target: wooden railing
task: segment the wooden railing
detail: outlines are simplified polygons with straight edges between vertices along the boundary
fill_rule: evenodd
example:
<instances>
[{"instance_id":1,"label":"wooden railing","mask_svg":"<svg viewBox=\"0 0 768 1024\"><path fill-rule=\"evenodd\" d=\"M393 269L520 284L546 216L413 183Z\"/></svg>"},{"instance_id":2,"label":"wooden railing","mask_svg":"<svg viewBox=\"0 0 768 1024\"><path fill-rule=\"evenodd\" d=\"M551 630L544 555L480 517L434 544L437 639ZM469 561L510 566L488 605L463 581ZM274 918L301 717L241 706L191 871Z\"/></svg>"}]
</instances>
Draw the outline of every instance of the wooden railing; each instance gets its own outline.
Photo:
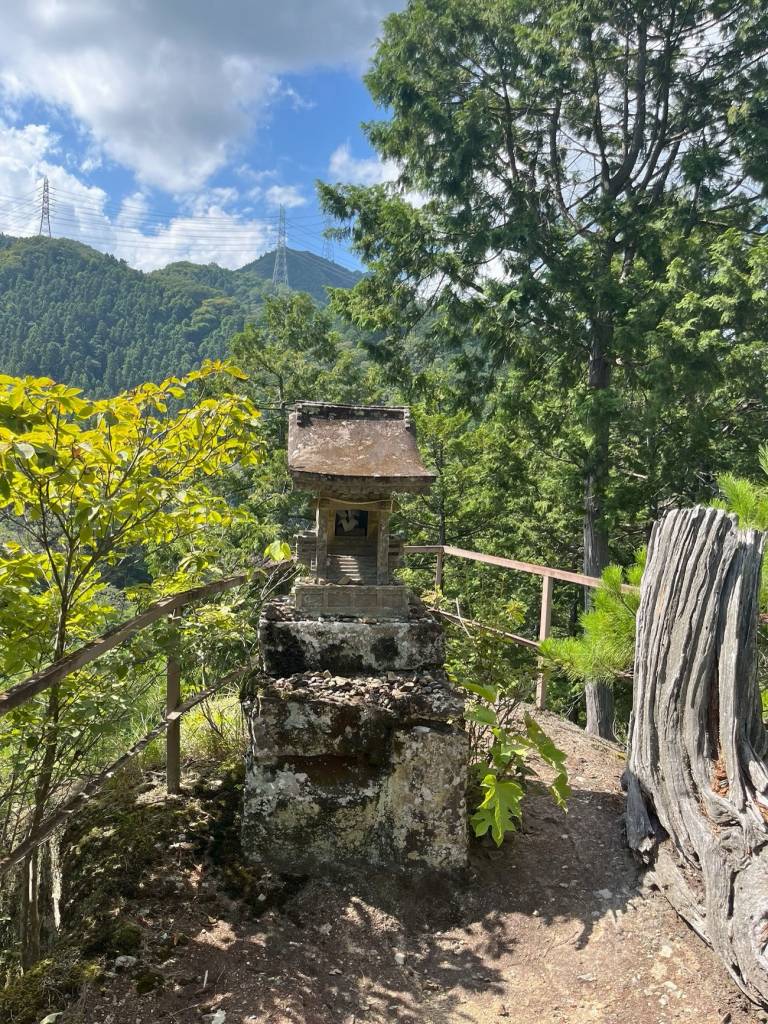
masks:
<instances>
[{"instance_id":1,"label":"wooden railing","mask_svg":"<svg viewBox=\"0 0 768 1024\"><path fill-rule=\"evenodd\" d=\"M163 718L140 740L99 774L81 785L48 817L0 862L0 876L18 864L100 788L111 777L150 743L165 733L166 737L166 785L169 795L180 792L181 763L180 723L182 716L228 684L234 682L250 670L250 666L243 666L213 685L181 702L181 670L173 642L166 663L166 709ZM241 573L192 588L157 601L131 620L116 626L96 639L0 694L0 716L8 713L88 664L100 658L124 641L149 625L166 617L177 630L181 610L192 603L209 598L244 584L248 578L247 574Z\"/></svg>"},{"instance_id":2,"label":"wooden railing","mask_svg":"<svg viewBox=\"0 0 768 1024\"><path fill-rule=\"evenodd\" d=\"M79 669L99 658L142 629L164 617L172 617L183 607L198 600L210 597L244 583L247 578L246 574L239 574L196 587L159 600L131 620L114 627L95 640L87 644L6 691L0 694L0 717Z\"/></svg>"},{"instance_id":3,"label":"wooden railing","mask_svg":"<svg viewBox=\"0 0 768 1024\"><path fill-rule=\"evenodd\" d=\"M439 609L434 609L440 616L454 622L481 629L532 649L539 649L540 643L550 635L553 591L556 580L591 588L601 586L601 579L580 573L463 549L447 545L405 545L404 554L432 554L436 555L435 588L442 591L445 556L450 556L542 577L542 586L539 621L538 640L533 640L448 613ZM548 673L540 660L536 689L536 703L538 708L545 709L547 697ZM623 583L622 590L627 593L636 592L637 588Z\"/></svg>"},{"instance_id":4,"label":"wooden railing","mask_svg":"<svg viewBox=\"0 0 768 1024\"><path fill-rule=\"evenodd\" d=\"M146 735L98 775L81 786L10 853L0 863L0 876L22 860L33 849L51 835L64 820L96 792L104 782L155 739L166 733L166 784L169 795L180 792L181 768L180 719L183 715L226 685L236 680L250 670L249 666L236 670L216 684L180 702L180 666L172 643L166 666L166 714ZM134 634L166 616L177 627L181 610L192 603L209 598L245 583L248 575L242 573L205 584L159 600L130 620L114 627L98 638L0 694L0 716L8 713L78 670L100 658ZM579 573L444 545L405 545L404 554L434 554L436 558L435 587L442 590L445 556L454 557L542 577L542 587L538 639L534 640L471 620L440 609L434 609L442 618L467 627L479 628L533 650L538 650L542 640L550 635L553 588L556 580L593 588L600 585L600 579ZM547 673L541 665L537 685L537 705L542 708L546 705ZM623 591L632 592L635 588L624 584Z\"/></svg>"}]
</instances>

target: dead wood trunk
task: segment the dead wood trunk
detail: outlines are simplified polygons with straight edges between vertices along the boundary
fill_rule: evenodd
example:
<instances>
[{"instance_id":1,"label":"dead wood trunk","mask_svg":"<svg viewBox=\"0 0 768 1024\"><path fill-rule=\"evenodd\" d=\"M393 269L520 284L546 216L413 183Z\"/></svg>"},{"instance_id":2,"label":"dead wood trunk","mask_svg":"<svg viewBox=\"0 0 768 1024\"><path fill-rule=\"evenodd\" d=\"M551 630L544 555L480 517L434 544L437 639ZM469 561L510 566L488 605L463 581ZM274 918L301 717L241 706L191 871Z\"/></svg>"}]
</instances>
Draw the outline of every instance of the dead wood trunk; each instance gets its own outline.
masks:
<instances>
[{"instance_id":1,"label":"dead wood trunk","mask_svg":"<svg viewBox=\"0 0 768 1024\"><path fill-rule=\"evenodd\" d=\"M756 637L762 538L755 530L738 530L733 518L718 510L697 508L670 512L652 531L638 617L633 708L627 774L627 836L630 847L648 866L647 880L664 893L675 909L722 958L735 981L752 1001L768 1006L768 733L762 721L756 673Z\"/></svg>"}]
</instances>

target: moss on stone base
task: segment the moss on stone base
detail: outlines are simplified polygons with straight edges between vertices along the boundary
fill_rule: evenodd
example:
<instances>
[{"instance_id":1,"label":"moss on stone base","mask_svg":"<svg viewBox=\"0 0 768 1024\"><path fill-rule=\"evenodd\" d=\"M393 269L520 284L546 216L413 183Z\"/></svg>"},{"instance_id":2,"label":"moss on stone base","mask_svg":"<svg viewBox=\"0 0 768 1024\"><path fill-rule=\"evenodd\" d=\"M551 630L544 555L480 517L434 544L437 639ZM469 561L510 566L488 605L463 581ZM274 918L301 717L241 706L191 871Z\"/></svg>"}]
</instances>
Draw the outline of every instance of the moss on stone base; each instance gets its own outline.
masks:
<instances>
[{"instance_id":1,"label":"moss on stone base","mask_svg":"<svg viewBox=\"0 0 768 1024\"><path fill-rule=\"evenodd\" d=\"M55 955L40 961L23 975L12 980L0 993L0 1020L5 1024L35 1024L49 1012L63 1009L71 998L79 992L85 984L97 982L102 975L102 967L98 962L82 959L78 953L68 949L56 951Z\"/></svg>"}]
</instances>

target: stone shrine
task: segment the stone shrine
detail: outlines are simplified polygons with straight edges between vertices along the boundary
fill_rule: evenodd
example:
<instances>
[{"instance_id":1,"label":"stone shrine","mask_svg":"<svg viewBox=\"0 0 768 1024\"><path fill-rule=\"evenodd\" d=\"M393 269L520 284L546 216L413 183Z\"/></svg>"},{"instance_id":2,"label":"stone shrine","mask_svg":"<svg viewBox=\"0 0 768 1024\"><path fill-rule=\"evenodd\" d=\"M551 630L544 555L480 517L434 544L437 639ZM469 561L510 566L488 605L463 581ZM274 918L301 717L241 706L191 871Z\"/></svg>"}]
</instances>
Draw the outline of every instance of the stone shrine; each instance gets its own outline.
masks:
<instances>
[{"instance_id":1,"label":"stone shrine","mask_svg":"<svg viewBox=\"0 0 768 1024\"><path fill-rule=\"evenodd\" d=\"M331 864L374 864L440 870L464 867L467 856L466 805L467 738L463 726L463 702L445 676L442 627L392 574L402 561L403 541L389 532L394 493L424 493L435 480L422 463L407 408L356 407L304 402L297 405L289 418L288 467L295 487L315 495L315 529L297 536L297 562L306 568L289 597L276 599L264 607L259 626L264 668L245 684L242 699L249 732L242 836L245 854L290 872L315 872Z\"/></svg>"},{"instance_id":2,"label":"stone shrine","mask_svg":"<svg viewBox=\"0 0 768 1024\"><path fill-rule=\"evenodd\" d=\"M297 559L311 570L312 579L298 583L294 593L297 612L400 618L408 611L407 589L392 579L392 573L402 560L403 539L391 536L389 524L394 492L421 493L428 491L435 478L423 465L407 409L351 407L301 403L289 417L288 466L295 487L315 494L316 529L298 536Z\"/></svg>"}]
</instances>

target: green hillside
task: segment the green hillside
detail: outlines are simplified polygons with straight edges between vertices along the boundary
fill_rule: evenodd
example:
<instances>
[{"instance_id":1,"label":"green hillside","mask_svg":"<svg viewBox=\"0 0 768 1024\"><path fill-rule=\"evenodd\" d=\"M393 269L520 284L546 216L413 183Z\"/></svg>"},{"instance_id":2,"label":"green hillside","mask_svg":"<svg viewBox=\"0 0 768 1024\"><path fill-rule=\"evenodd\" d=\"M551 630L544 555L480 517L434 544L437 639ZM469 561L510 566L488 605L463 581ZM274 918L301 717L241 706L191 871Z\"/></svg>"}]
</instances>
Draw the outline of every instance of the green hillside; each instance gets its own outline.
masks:
<instances>
[{"instance_id":1,"label":"green hillside","mask_svg":"<svg viewBox=\"0 0 768 1024\"><path fill-rule=\"evenodd\" d=\"M329 261L311 252L294 250L289 248L287 252L287 266L289 285L294 290L307 292L320 302L326 303L326 287L351 288L361 275ZM274 252L270 252L233 273L241 282L256 280L271 280L274 266Z\"/></svg>"},{"instance_id":2,"label":"green hillside","mask_svg":"<svg viewBox=\"0 0 768 1024\"><path fill-rule=\"evenodd\" d=\"M228 339L253 317L266 294L270 293L274 254L267 254L238 270L179 262L148 274L130 268L126 263L72 240L39 237L18 239L0 235L0 373L46 375L97 394L109 394L138 383L188 371L205 358L225 355ZM288 250L289 281L292 289L309 292L319 303L326 300L325 287L352 287L359 275L310 253Z\"/></svg>"}]
</instances>

